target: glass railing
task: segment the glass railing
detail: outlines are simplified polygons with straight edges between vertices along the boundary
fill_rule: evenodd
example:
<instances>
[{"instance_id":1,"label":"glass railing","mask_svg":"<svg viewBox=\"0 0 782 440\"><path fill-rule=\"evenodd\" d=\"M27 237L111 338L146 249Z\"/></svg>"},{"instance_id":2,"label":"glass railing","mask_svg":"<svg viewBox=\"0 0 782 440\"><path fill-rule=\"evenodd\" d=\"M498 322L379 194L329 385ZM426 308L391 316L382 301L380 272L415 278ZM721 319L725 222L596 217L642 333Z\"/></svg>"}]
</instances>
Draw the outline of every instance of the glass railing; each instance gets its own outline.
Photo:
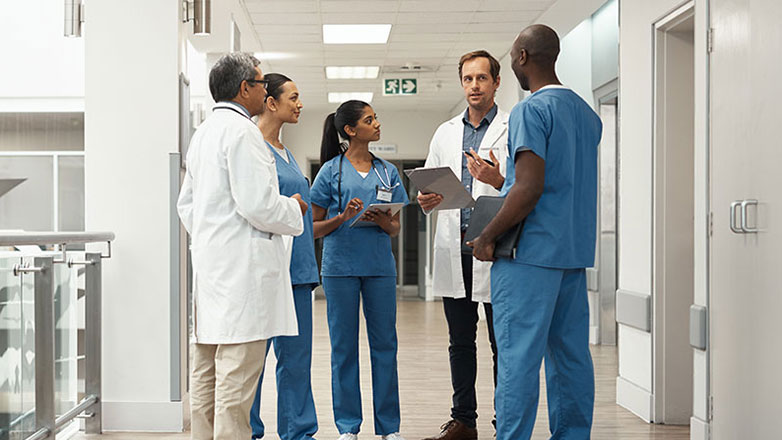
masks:
<instances>
[{"instance_id":1,"label":"glass railing","mask_svg":"<svg viewBox=\"0 0 782 440\"><path fill-rule=\"evenodd\" d=\"M80 429L76 418L85 418L84 427L87 433L101 433L100 311L101 305L101 261L110 255L110 243L114 236L110 233L91 234L87 233L22 233L0 234L0 440L25 440L52 439ZM91 242L105 242L100 252L70 251Z\"/></svg>"}]
</instances>

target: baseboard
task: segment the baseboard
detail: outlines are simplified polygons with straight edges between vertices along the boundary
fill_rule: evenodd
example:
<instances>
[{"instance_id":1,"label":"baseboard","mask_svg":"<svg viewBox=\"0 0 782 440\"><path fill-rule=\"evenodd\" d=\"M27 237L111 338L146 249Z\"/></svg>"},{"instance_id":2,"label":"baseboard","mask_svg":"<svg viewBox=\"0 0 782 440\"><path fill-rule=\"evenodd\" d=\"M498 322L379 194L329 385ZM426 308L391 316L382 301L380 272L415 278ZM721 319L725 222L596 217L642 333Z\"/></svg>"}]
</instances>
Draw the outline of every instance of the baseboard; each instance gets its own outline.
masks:
<instances>
[{"instance_id":1,"label":"baseboard","mask_svg":"<svg viewBox=\"0 0 782 440\"><path fill-rule=\"evenodd\" d=\"M691 417L690 422L690 440L709 440L709 428L710 428L708 423L696 417Z\"/></svg>"},{"instance_id":2,"label":"baseboard","mask_svg":"<svg viewBox=\"0 0 782 440\"><path fill-rule=\"evenodd\" d=\"M182 432L184 428L183 413L183 402L120 402L104 401L102 405L103 422L103 431L152 432Z\"/></svg>"},{"instance_id":3,"label":"baseboard","mask_svg":"<svg viewBox=\"0 0 782 440\"><path fill-rule=\"evenodd\" d=\"M617 377L616 392L616 403L633 413L648 423L652 420L653 397L650 392L621 377Z\"/></svg>"},{"instance_id":4,"label":"baseboard","mask_svg":"<svg viewBox=\"0 0 782 440\"><path fill-rule=\"evenodd\" d=\"M589 343L593 345L597 345L599 342L599 327L595 326L591 326L589 329Z\"/></svg>"}]
</instances>

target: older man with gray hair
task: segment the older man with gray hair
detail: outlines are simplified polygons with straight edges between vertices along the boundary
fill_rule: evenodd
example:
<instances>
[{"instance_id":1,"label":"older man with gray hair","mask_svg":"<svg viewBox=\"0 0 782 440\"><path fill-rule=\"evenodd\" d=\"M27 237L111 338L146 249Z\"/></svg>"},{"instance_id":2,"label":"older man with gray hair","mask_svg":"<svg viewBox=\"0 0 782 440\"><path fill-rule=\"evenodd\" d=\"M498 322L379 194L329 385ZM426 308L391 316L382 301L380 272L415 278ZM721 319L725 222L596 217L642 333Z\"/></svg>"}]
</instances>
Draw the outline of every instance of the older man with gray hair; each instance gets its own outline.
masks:
<instances>
[{"instance_id":1,"label":"older man with gray hair","mask_svg":"<svg viewBox=\"0 0 782 440\"><path fill-rule=\"evenodd\" d=\"M260 113L266 95L265 81L257 59L249 54L234 53L221 57L209 73L209 87L216 104L213 112L194 134L187 157L187 171L178 202L178 212L185 227L190 234L194 274L191 390L192 438L197 440L216 439L248 439L252 436L249 420L250 410L258 381L263 368L267 341L270 337L297 334L297 324L288 268L292 236L301 234L307 205L298 194L289 198L280 195L274 160L251 117Z\"/></svg>"}]
</instances>

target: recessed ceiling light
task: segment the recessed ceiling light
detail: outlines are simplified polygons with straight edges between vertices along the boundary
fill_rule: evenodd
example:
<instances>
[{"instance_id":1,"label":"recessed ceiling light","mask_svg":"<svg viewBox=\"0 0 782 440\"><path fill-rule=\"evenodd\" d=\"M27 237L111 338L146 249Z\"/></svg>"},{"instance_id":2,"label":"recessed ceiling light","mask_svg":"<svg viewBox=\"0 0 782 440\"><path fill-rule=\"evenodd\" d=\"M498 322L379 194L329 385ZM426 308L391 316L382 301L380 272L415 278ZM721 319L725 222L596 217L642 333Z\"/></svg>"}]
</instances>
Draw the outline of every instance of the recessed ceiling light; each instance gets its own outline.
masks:
<instances>
[{"instance_id":1,"label":"recessed ceiling light","mask_svg":"<svg viewBox=\"0 0 782 440\"><path fill-rule=\"evenodd\" d=\"M375 79L378 77L380 68L379 66L326 66L326 75L328 79Z\"/></svg>"},{"instance_id":2,"label":"recessed ceiling light","mask_svg":"<svg viewBox=\"0 0 782 440\"><path fill-rule=\"evenodd\" d=\"M324 44L386 44L389 37L392 25L390 24L349 24L347 25L323 24L323 40Z\"/></svg>"},{"instance_id":3,"label":"recessed ceiling light","mask_svg":"<svg viewBox=\"0 0 782 440\"><path fill-rule=\"evenodd\" d=\"M297 56L293 53L277 52L257 52L253 55L261 61L265 61L280 60L295 58Z\"/></svg>"},{"instance_id":4,"label":"recessed ceiling light","mask_svg":"<svg viewBox=\"0 0 782 440\"><path fill-rule=\"evenodd\" d=\"M371 92L328 92L328 99L329 103L342 103L349 100L358 100L363 101L367 103L371 103L374 94Z\"/></svg>"}]
</instances>

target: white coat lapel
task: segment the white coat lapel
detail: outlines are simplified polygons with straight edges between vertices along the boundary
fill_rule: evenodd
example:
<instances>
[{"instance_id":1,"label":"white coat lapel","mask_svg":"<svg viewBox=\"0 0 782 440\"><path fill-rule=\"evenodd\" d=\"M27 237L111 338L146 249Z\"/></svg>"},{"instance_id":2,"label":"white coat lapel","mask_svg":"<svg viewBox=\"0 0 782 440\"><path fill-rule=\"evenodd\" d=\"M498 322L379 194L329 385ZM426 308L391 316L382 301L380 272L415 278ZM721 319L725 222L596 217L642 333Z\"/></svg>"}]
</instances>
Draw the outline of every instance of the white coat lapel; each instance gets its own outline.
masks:
<instances>
[{"instance_id":1,"label":"white coat lapel","mask_svg":"<svg viewBox=\"0 0 782 440\"><path fill-rule=\"evenodd\" d=\"M503 136L507 129L507 119L502 117L503 116L498 113L490 125L481 143L481 148L486 148L494 146L498 139Z\"/></svg>"}]
</instances>

